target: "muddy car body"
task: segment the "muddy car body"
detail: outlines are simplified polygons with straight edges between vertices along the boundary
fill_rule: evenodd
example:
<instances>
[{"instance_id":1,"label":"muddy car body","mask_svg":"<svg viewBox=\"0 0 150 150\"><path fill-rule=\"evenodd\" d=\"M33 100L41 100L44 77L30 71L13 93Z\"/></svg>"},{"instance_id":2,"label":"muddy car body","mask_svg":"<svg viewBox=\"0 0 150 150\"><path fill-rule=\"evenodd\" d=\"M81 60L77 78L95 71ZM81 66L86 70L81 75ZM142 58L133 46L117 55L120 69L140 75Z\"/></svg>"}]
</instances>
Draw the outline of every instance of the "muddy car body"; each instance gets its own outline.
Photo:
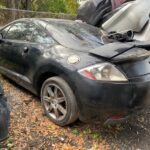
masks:
<instances>
[{"instance_id":1,"label":"muddy car body","mask_svg":"<svg viewBox=\"0 0 150 150\"><path fill-rule=\"evenodd\" d=\"M101 40L102 33L99 32L99 29L83 23L79 23L72 21L48 19L21 19L7 25L1 30L0 51L0 72L5 75L33 93L41 97L41 100L46 113L51 120L57 124L63 126L72 123L78 118L83 121L97 120L102 119L106 121L108 119L120 119L129 115L132 111L144 108L149 105L150 77L150 47L149 43L139 43L131 42L121 43L119 42L104 44Z\"/></svg>"}]
</instances>

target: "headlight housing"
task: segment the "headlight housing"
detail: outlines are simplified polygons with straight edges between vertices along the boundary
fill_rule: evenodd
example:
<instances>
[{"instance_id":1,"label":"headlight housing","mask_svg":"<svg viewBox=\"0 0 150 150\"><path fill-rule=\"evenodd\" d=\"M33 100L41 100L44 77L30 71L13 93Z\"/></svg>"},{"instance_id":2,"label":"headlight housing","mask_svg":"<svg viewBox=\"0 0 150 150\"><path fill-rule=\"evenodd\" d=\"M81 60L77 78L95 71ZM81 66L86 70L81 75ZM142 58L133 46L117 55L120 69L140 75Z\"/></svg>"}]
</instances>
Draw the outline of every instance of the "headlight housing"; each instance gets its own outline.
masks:
<instances>
[{"instance_id":1,"label":"headlight housing","mask_svg":"<svg viewBox=\"0 0 150 150\"><path fill-rule=\"evenodd\" d=\"M108 81L128 81L124 74L119 71L115 66L109 63L100 63L102 64L98 64L87 67L78 71L80 74L88 78L93 80Z\"/></svg>"}]
</instances>

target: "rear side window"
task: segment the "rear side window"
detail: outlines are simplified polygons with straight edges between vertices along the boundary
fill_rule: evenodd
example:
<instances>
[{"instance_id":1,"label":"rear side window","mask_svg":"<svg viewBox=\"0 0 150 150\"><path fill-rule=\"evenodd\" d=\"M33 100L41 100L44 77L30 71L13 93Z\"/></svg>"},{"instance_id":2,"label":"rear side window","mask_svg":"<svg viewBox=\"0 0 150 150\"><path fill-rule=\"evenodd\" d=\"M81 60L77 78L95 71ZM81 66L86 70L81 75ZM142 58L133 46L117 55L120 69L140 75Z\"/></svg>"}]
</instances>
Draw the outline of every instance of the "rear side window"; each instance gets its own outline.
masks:
<instances>
[{"instance_id":1,"label":"rear side window","mask_svg":"<svg viewBox=\"0 0 150 150\"><path fill-rule=\"evenodd\" d=\"M11 26L5 37L5 39L19 40L28 41L30 40L31 36L32 33L35 29L34 25L33 25L29 23L23 22L18 22L20 23L15 23L15 24Z\"/></svg>"},{"instance_id":2,"label":"rear side window","mask_svg":"<svg viewBox=\"0 0 150 150\"><path fill-rule=\"evenodd\" d=\"M32 35L31 42L33 42L43 44L52 44L57 43L55 41L50 35L43 31L39 29L38 29L34 30L34 31Z\"/></svg>"}]
</instances>

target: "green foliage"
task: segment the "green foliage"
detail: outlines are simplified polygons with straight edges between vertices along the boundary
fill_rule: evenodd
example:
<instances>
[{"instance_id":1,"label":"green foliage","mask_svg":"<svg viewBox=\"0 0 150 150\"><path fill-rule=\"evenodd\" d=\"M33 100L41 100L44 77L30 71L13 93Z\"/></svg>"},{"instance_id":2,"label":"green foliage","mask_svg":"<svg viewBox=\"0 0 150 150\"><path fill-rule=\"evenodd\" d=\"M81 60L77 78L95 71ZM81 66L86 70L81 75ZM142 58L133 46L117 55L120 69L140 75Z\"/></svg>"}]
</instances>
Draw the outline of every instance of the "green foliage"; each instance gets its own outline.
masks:
<instances>
[{"instance_id":1,"label":"green foliage","mask_svg":"<svg viewBox=\"0 0 150 150\"><path fill-rule=\"evenodd\" d=\"M1 8L5 7L5 3L4 0L1 0L0 3L0 8Z\"/></svg>"},{"instance_id":2,"label":"green foliage","mask_svg":"<svg viewBox=\"0 0 150 150\"><path fill-rule=\"evenodd\" d=\"M60 13L61 12L66 13L66 10L64 0L43 0L45 1L41 0L37 0L33 2L32 6L33 10L38 11L48 11L56 13Z\"/></svg>"},{"instance_id":3,"label":"green foliage","mask_svg":"<svg viewBox=\"0 0 150 150\"><path fill-rule=\"evenodd\" d=\"M79 135L79 130L75 128L75 129L72 130L72 133L76 135Z\"/></svg>"},{"instance_id":4,"label":"green foliage","mask_svg":"<svg viewBox=\"0 0 150 150\"><path fill-rule=\"evenodd\" d=\"M67 13L73 15L75 15L79 6L79 3L78 5L77 0L0 0L0 9L3 6L11 8L24 9L32 10L37 11L47 12L60 13Z\"/></svg>"},{"instance_id":5,"label":"green foliage","mask_svg":"<svg viewBox=\"0 0 150 150\"><path fill-rule=\"evenodd\" d=\"M73 15L77 13L77 8L78 10L79 5L76 0L65 0L65 4L67 13L72 14L73 14Z\"/></svg>"},{"instance_id":6,"label":"green foliage","mask_svg":"<svg viewBox=\"0 0 150 150\"><path fill-rule=\"evenodd\" d=\"M0 8L4 8L6 7L0 4Z\"/></svg>"},{"instance_id":7,"label":"green foliage","mask_svg":"<svg viewBox=\"0 0 150 150\"><path fill-rule=\"evenodd\" d=\"M43 0L45 1L41 0L37 0L33 1L32 5L32 9L36 11L48 11L56 13L65 13L72 14L76 14L78 7L79 6L76 0Z\"/></svg>"}]
</instances>

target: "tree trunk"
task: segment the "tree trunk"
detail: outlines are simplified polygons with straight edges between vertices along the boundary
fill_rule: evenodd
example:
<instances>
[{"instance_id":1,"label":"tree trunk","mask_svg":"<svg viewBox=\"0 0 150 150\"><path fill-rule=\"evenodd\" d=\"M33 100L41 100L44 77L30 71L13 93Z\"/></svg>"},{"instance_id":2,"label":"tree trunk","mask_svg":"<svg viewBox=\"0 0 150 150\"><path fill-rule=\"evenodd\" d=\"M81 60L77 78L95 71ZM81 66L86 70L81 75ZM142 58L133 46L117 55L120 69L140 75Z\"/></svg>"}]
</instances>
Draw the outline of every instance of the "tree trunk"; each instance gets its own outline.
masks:
<instances>
[{"instance_id":1,"label":"tree trunk","mask_svg":"<svg viewBox=\"0 0 150 150\"><path fill-rule=\"evenodd\" d=\"M6 0L5 3L7 8L11 8L11 0Z\"/></svg>"},{"instance_id":2,"label":"tree trunk","mask_svg":"<svg viewBox=\"0 0 150 150\"><path fill-rule=\"evenodd\" d=\"M16 9L16 0L11 0L11 7L12 9ZM14 10L12 10L12 19L15 20L16 18L16 11Z\"/></svg>"},{"instance_id":3,"label":"tree trunk","mask_svg":"<svg viewBox=\"0 0 150 150\"><path fill-rule=\"evenodd\" d=\"M31 10L31 0L26 0L26 10Z\"/></svg>"}]
</instances>

